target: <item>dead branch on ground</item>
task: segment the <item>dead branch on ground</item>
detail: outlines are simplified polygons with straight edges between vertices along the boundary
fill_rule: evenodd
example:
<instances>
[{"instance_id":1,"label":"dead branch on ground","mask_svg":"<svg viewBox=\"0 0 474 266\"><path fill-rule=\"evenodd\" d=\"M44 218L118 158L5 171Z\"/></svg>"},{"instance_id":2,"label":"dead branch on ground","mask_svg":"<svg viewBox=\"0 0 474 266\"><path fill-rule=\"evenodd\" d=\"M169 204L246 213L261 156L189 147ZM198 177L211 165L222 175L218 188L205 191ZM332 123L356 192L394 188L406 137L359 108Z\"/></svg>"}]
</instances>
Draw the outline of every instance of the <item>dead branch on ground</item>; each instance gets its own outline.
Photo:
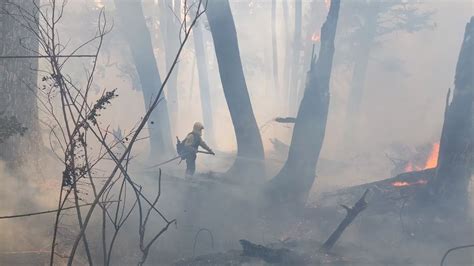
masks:
<instances>
[{"instance_id":1,"label":"dead branch on ground","mask_svg":"<svg viewBox=\"0 0 474 266\"><path fill-rule=\"evenodd\" d=\"M355 204L351 209L345 205L340 205L347 211L345 218L341 222L337 228L326 241L322 246L322 250L327 251L331 249L347 227L348 227L357 216L361 212L367 208L367 203L365 199L366 195L368 194L369 190L367 189L359 200Z\"/></svg>"}]
</instances>

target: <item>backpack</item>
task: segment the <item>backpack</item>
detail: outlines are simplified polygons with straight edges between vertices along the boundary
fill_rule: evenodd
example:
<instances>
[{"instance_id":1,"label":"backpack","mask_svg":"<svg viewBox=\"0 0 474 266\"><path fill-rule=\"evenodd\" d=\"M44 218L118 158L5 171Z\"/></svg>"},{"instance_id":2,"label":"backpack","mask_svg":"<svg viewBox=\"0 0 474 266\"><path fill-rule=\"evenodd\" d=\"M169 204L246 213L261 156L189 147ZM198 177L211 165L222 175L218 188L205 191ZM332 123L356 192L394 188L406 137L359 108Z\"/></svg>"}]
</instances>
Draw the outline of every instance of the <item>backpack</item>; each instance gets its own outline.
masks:
<instances>
[{"instance_id":1,"label":"backpack","mask_svg":"<svg viewBox=\"0 0 474 266\"><path fill-rule=\"evenodd\" d=\"M176 149L178 154L181 158L181 160L185 160L186 158L187 153L185 152L185 148L184 141L180 141L180 140L177 136L176 138L177 142L176 145Z\"/></svg>"},{"instance_id":2,"label":"backpack","mask_svg":"<svg viewBox=\"0 0 474 266\"><path fill-rule=\"evenodd\" d=\"M186 158L193 150L190 149L190 147L186 147L184 141L186 138L182 141L177 137L176 138L177 142L176 144L176 148L178 155L182 158L180 159L185 160ZM197 150L198 147L201 139L200 136L191 132L191 133L187 134L193 134L194 138L194 143L190 146Z\"/></svg>"}]
</instances>

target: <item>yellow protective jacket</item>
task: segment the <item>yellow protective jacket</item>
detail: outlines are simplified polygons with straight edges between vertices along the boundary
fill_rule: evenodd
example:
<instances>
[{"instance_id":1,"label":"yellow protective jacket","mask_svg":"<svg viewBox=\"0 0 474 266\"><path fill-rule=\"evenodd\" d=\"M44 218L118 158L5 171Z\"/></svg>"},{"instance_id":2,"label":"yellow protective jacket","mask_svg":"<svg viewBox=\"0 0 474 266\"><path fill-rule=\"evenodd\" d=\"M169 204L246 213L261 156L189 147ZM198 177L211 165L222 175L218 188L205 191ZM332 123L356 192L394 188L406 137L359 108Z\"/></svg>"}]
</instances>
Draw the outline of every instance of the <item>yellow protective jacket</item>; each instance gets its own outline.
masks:
<instances>
[{"instance_id":1,"label":"yellow protective jacket","mask_svg":"<svg viewBox=\"0 0 474 266\"><path fill-rule=\"evenodd\" d=\"M183 141L184 142L184 146L188 148L191 148L195 151L197 151L199 147L200 146L209 152L212 152L211 148L203 141L201 135L201 131L199 130L193 130L193 132L189 133Z\"/></svg>"}]
</instances>

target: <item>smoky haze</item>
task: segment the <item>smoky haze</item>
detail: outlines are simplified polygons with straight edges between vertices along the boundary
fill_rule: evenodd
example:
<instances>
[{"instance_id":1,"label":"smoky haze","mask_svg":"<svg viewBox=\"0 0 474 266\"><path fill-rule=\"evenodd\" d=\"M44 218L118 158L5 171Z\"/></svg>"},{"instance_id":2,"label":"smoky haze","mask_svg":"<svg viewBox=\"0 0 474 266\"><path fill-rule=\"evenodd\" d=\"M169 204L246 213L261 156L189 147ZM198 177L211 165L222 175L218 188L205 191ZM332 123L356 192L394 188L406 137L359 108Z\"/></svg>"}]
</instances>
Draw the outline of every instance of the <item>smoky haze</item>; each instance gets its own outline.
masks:
<instances>
[{"instance_id":1,"label":"smoky haze","mask_svg":"<svg viewBox=\"0 0 474 266\"><path fill-rule=\"evenodd\" d=\"M328 14L330 1L303 0L299 59L294 83L286 71L292 60L294 44L295 1L276 0L275 21L272 25L272 0L229 0L236 29L242 67L252 108L263 143L265 172L250 173L248 178L225 175L237 157L236 135L223 89L210 26L206 16L200 17L198 25L202 33L208 78L209 104L212 108L212 129L205 124L203 138L215 152L216 156L197 154L197 175L188 180L184 180L185 162L174 161L163 166L162 196L157 206L168 216L177 220L152 248L147 262L151 265L171 265L179 261L185 265L206 265L205 259L213 259L215 265L223 265L232 250L241 250L238 240L243 239L277 248L294 240L302 250L315 250L337 226L346 213L338 210L340 203L351 205L356 202L350 197L324 202L325 196L340 189L394 177L408 168L396 170L392 158L414 162L415 155L428 160L429 150L440 142L448 89L454 89L454 76L466 25L473 14L474 1L466 0L391 1L414 6L418 11L430 14L425 26L413 31L400 29L376 38L370 48L360 104L357 110L357 123L350 125L349 105L355 58L362 56L353 46L365 39L354 35L355 19L349 19L366 0L341 1L335 44L334 59L329 87L330 99L325 135L315 174L316 178L309 192L305 210L321 207L322 211L301 218L286 207L269 212L261 187L279 173L288 156L288 146L292 141L293 125L274 121L278 117L296 117L297 109L292 110L291 100L299 107L310 66L311 48L318 52L321 44L320 30ZM107 90L117 88L118 97L100 115L100 126L116 134L129 132L147 112L141 81L114 2L127 0L69 0L59 30L64 40L70 40L71 48L94 35L99 9L104 8L106 17L114 28L106 35L99 59L90 98L96 100ZM418 240L418 232L425 232L415 220L403 223L402 210L386 216L378 214L357 221L343 235L335 252L362 265L438 265L441 254L448 248L474 240L472 224L453 229L440 225L433 230L445 231L441 236ZM31 210L55 208L62 167L51 153L49 131L43 126L41 133L46 151L44 171L36 176L34 165L12 170L0 163L0 177L3 183L0 198L0 213L24 213ZM175 136L183 140L197 122L209 121L203 114L195 38L190 38L184 47L176 68L176 99L169 98L171 85L167 84L164 91L171 120L170 129L171 143L175 144ZM12 263L11 252L33 250L39 253L48 251L53 220L53 215L31 222L25 218L17 224L10 220L0 220L0 263ZM161 80L168 74L167 52L167 38L179 33L162 31L179 1L142 0L143 11ZM131 174L152 198L157 189L158 169L149 167L175 156L174 151L161 157L151 155L149 127L160 127L160 120L146 126L132 152ZM136 227L138 216L134 213L120 236L111 264L131 263L138 253ZM79 58L63 69L83 86L90 60ZM93 255L101 257L99 230L101 220L96 216L88 227ZM278 69L276 85L273 74L272 26L276 35ZM150 228L162 228L163 221L152 218ZM458 259L462 263L471 262L474 258L463 253ZM472 198L465 223L472 223ZM87 263L81 246L77 263ZM379 19L384 21L393 19L389 13L381 13ZM102 164L104 172L113 168L113 161ZM300 90L295 99L290 99L291 89ZM90 149L100 150L100 143L91 143ZM96 49L86 47L80 51L86 54ZM39 68L47 67L48 62L39 60ZM40 120L47 120L47 114L39 112ZM78 223L73 218L66 218L70 224ZM83 198L91 201L92 192ZM196 256L211 256L193 261ZM383 231L379 236L372 228ZM449 232L456 236L446 239ZM123 152L119 146L114 152Z\"/></svg>"}]
</instances>

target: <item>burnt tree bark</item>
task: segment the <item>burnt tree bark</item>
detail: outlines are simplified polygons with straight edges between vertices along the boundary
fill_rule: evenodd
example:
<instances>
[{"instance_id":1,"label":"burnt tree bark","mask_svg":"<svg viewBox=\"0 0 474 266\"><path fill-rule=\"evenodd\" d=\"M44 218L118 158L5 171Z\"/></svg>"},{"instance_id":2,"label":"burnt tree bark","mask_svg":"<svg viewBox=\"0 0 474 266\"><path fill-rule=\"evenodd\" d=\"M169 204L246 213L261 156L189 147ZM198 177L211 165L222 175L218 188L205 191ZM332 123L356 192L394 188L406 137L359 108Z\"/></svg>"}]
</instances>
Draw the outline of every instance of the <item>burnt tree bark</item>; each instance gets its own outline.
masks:
<instances>
[{"instance_id":1,"label":"burnt tree bark","mask_svg":"<svg viewBox=\"0 0 474 266\"><path fill-rule=\"evenodd\" d=\"M196 61L199 80L200 92L201 106L202 108L203 122L206 129L206 140L212 147L215 143L214 128L210 91L210 87L208 69L208 62L206 50L205 45L203 38L202 25L199 23L194 27L193 32L194 41L196 57Z\"/></svg>"},{"instance_id":2,"label":"burnt tree bark","mask_svg":"<svg viewBox=\"0 0 474 266\"><path fill-rule=\"evenodd\" d=\"M13 117L19 124L20 128L23 127L27 129L23 136L17 135L11 137L0 144L0 159L7 161L13 167L19 166L28 160L27 155L33 155L40 147L41 139L39 135L39 131L38 108L36 99L37 83L37 78L38 58L22 58L20 59L0 59L0 116L4 119ZM0 16L0 31L2 37L0 41L0 55L7 56L14 56L35 55L30 51L38 51L38 41L33 33L23 27L11 16L3 12ZM0 1L0 10L9 12L9 8L13 8L12 4L18 5L25 10L32 13L39 1L25 1L16 0L12 1ZM1 125L3 127L11 127L10 123L6 123ZM6 128L1 131L9 130ZM37 26L32 23L31 26Z\"/></svg>"},{"instance_id":3,"label":"burnt tree bark","mask_svg":"<svg viewBox=\"0 0 474 266\"><path fill-rule=\"evenodd\" d=\"M260 134L252 108L242 67L236 30L228 0L210 0L208 4L207 15L214 44L221 80L226 100L230 113L237 141L237 158L230 171L231 173L235 170L245 175L251 173L258 175L262 174L264 169L263 161L264 157L263 145ZM244 174L241 170L247 170Z\"/></svg>"},{"instance_id":4,"label":"burnt tree bark","mask_svg":"<svg viewBox=\"0 0 474 266\"><path fill-rule=\"evenodd\" d=\"M455 87L451 103L446 106L444 123L440 141L440 149L438 157L438 164L435 176L429 183L429 188L432 198L440 200L451 209L456 207L464 211L468 203L468 196L469 184L472 173L473 157L473 116L474 84L474 19L472 16L470 21L466 26L464 38L458 59L454 83Z\"/></svg>"},{"instance_id":5,"label":"burnt tree bark","mask_svg":"<svg viewBox=\"0 0 474 266\"><path fill-rule=\"evenodd\" d=\"M303 56L302 56L300 64L304 66L311 64L311 55L313 51L313 46L319 47L319 41L313 38L317 35L319 35L318 19L323 16L324 16L327 11L326 9L322 9L321 6L322 3L318 1L314 1L310 3L309 12L309 18L306 19L306 22L303 28L305 30L303 34L304 38L303 37L302 50ZM297 95L296 102L299 103L303 97L305 85L304 79L304 75L300 72L298 72L298 80ZM324 14L321 12L324 11Z\"/></svg>"},{"instance_id":6,"label":"burnt tree bark","mask_svg":"<svg viewBox=\"0 0 474 266\"><path fill-rule=\"evenodd\" d=\"M147 27L143 13L141 2L137 0L121 1L123 0L115 0L115 3L120 24L124 36L129 45L142 88L145 107L148 109L152 98L158 91L162 84L153 50L150 34ZM150 139L150 157L153 158L163 159L173 152L172 138L170 132L170 124L166 99L163 95L159 104L152 114L148 124Z\"/></svg>"},{"instance_id":7,"label":"burnt tree bark","mask_svg":"<svg viewBox=\"0 0 474 266\"><path fill-rule=\"evenodd\" d=\"M324 139L329 105L329 85L332 67L334 51L334 42L337 26L340 3L340 0L333 0L326 20L321 29L321 46L318 59L313 58L307 80L305 92L300 105L293 132L290 149L286 163L277 175L271 180L266 189L267 194L271 199L281 202L304 204L315 179L315 172L317 163Z\"/></svg>"}]
</instances>

